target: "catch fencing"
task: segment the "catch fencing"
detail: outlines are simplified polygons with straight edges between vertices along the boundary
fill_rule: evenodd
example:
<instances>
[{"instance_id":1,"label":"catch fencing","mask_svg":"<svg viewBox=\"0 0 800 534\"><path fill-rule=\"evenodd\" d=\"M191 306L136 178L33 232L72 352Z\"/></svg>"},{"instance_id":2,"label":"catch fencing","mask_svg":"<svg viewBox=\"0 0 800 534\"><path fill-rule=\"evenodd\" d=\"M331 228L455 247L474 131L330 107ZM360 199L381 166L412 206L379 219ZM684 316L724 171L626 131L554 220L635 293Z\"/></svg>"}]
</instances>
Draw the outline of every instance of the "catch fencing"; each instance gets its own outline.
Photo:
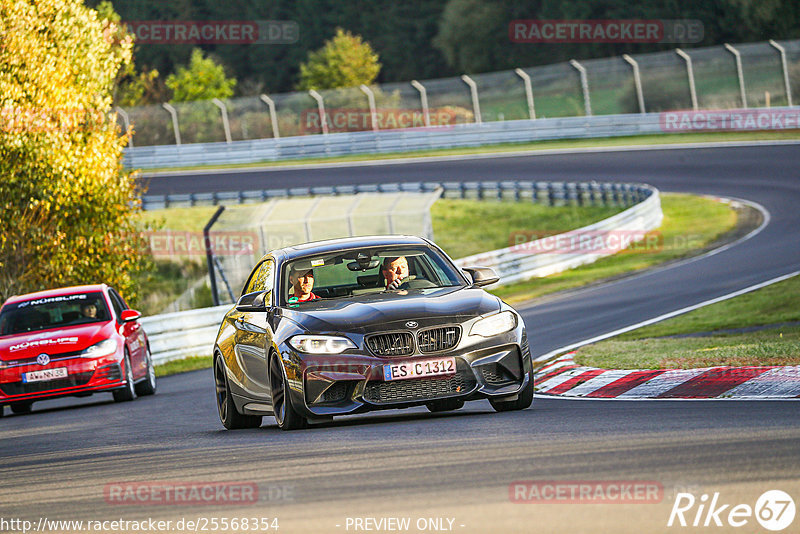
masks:
<instances>
[{"instance_id":1,"label":"catch fencing","mask_svg":"<svg viewBox=\"0 0 800 534\"><path fill-rule=\"evenodd\" d=\"M253 96L234 99L165 104L117 110L122 124L135 130L124 158L127 167L146 169L193 165L240 163L347 154L379 153L503 142L519 142L547 139L662 133L657 123L660 112L676 110L718 110L792 107L800 92L800 40L771 41L696 48L570 62L467 76L329 90ZM594 120L608 115L612 121Z\"/></svg>"}]
</instances>

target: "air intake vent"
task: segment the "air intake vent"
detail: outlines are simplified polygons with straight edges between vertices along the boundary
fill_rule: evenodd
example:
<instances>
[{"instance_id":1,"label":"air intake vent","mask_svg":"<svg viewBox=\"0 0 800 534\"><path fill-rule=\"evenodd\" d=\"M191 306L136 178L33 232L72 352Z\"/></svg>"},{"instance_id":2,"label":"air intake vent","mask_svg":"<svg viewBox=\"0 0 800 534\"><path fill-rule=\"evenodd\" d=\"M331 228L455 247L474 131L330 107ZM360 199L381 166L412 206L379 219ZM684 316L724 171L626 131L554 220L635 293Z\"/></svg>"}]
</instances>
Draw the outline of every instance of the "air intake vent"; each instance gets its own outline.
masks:
<instances>
[{"instance_id":1,"label":"air intake vent","mask_svg":"<svg viewBox=\"0 0 800 534\"><path fill-rule=\"evenodd\" d=\"M450 326L424 330L417 333L418 346L421 352L426 353L438 352L454 348L460 340L461 330L460 326Z\"/></svg>"},{"instance_id":2,"label":"air intake vent","mask_svg":"<svg viewBox=\"0 0 800 534\"><path fill-rule=\"evenodd\" d=\"M378 356L404 356L413 354L413 336L408 332L397 332L393 333L378 334L367 337L366 342L371 352Z\"/></svg>"}]
</instances>

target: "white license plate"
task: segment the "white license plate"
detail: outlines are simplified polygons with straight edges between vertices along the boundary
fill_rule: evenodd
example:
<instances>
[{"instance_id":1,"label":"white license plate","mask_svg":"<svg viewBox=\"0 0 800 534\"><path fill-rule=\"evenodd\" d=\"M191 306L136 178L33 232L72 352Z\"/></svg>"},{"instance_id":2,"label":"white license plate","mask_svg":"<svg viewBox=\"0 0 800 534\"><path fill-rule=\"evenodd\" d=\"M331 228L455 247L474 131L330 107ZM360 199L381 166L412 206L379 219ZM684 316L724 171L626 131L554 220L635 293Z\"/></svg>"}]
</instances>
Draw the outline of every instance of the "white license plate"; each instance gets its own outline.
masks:
<instances>
[{"instance_id":1,"label":"white license plate","mask_svg":"<svg viewBox=\"0 0 800 534\"><path fill-rule=\"evenodd\" d=\"M405 362L384 365L384 380L386 381L455 374L456 372L456 365L454 357L443 358L424 360Z\"/></svg>"},{"instance_id":2,"label":"white license plate","mask_svg":"<svg viewBox=\"0 0 800 534\"><path fill-rule=\"evenodd\" d=\"M54 368L37 371L28 372L23 374L22 379L23 383L51 380L59 378L64 378L68 376L67 367L61 367L59 368Z\"/></svg>"}]
</instances>

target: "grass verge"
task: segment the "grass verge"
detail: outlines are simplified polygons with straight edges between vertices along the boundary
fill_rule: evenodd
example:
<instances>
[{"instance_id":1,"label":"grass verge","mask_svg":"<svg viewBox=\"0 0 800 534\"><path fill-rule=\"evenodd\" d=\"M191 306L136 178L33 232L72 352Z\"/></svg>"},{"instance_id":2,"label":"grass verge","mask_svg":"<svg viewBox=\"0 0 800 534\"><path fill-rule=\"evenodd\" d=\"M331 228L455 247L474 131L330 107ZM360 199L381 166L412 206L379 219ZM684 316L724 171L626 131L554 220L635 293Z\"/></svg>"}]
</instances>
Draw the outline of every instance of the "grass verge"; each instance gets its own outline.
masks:
<instances>
[{"instance_id":1,"label":"grass verge","mask_svg":"<svg viewBox=\"0 0 800 534\"><path fill-rule=\"evenodd\" d=\"M549 140L524 143L507 143L474 147L413 151L382 154L369 154L320 158L309 158L285 161L203 166L192 166L146 170L144 175L162 172L175 172L205 169L218 169L255 168L333 163L373 161L402 158L420 158L442 156L479 154L526 151L605 147L668 145L672 144L753 141L800 140L800 130L783 131L739 132L713 132L627 136L606 138L584 139Z\"/></svg>"},{"instance_id":2,"label":"grass verge","mask_svg":"<svg viewBox=\"0 0 800 534\"><path fill-rule=\"evenodd\" d=\"M582 227L612 216L622 211L624 208L612 207L545 206L528 202L509 202L454 199L440 199L432 205L431 214L435 242L453 258L459 258L507 247L513 245L513 236L518 232L546 230L550 232L558 233Z\"/></svg>"},{"instance_id":3,"label":"grass verge","mask_svg":"<svg viewBox=\"0 0 800 534\"><path fill-rule=\"evenodd\" d=\"M211 356L190 356L190 357L178 360L175 360L161 364L155 366L156 376L161 377L202 369L210 368L213 362Z\"/></svg>"},{"instance_id":4,"label":"grass verge","mask_svg":"<svg viewBox=\"0 0 800 534\"><path fill-rule=\"evenodd\" d=\"M581 348L577 352L575 360L583 365L604 368L692 368L723 365L800 365L800 314L800 277L795 277L746 294L698 309L683 315L626 333L614 338Z\"/></svg>"},{"instance_id":5,"label":"grass verge","mask_svg":"<svg viewBox=\"0 0 800 534\"><path fill-rule=\"evenodd\" d=\"M491 292L511 304L518 304L548 294L615 278L629 273L700 253L724 235L735 231L737 223L737 214L730 205L708 198L685 194L662 194L661 199L664 218L661 228L651 234L654 238L650 246L637 246L581 267L543 278L537 278L496 288Z\"/></svg>"}]
</instances>

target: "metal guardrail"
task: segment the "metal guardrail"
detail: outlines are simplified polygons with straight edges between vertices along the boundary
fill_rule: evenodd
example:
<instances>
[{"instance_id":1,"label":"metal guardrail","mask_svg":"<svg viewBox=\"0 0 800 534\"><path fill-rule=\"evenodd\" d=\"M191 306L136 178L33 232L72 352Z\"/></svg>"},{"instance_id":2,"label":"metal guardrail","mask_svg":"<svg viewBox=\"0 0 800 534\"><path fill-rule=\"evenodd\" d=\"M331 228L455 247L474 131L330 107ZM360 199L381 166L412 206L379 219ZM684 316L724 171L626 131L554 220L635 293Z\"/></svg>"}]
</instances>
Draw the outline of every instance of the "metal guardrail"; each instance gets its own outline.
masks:
<instances>
[{"instance_id":1,"label":"metal guardrail","mask_svg":"<svg viewBox=\"0 0 800 534\"><path fill-rule=\"evenodd\" d=\"M343 186L329 189L328 194L346 190L352 192L353 187L371 188L375 191L387 190L396 191L400 188L421 188L412 190L432 190L442 186L446 197L489 199L511 199L546 203L550 205L619 205L632 206L624 211L602 221L562 235L574 233L626 231L642 232L656 228L661 224L662 215L658 190L643 184L580 183L518 182L464 182L397 184L383 184L379 186ZM221 322L230 305L144 317L141 321L149 336L154 363L158 364L192 355L209 354ZM570 254L527 254L511 247L456 260L459 266L481 265L495 268L504 284L535 276L543 276L594 261L607 253L589 252ZM312 190L300 188L296 190L279 190L287 194L309 194ZM200 199L180 199L181 202L199 202L209 200L204 197ZM169 199L163 198L164 204L171 205ZM246 198L240 195L232 198Z\"/></svg>"},{"instance_id":2,"label":"metal guardrail","mask_svg":"<svg viewBox=\"0 0 800 534\"><path fill-rule=\"evenodd\" d=\"M400 130L370 131L251 140L245 141L133 147L125 149L123 161L126 167L134 169L154 169L196 166L257 163L306 158L341 156L372 153L381 154L420 150L468 147L504 143L518 143L541 140L604 137L662 133L659 113L646 114L633 114L487 122L479 124L461 124L450 126Z\"/></svg>"},{"instance_id":3,"label":"metal guardrail","mask_svg":"<svg viewBox=\"0 0 800 534\"><path fill-rule=\"evenodd\" d=\"M629 136L703 130L708 123L704 120L702 128L698 127L695 115L688 118L696 123L678 124L666 123L667 114L684 112L629 114L486 122L477 124L460 124L451 126L378 131L368 131L240 141L229 143L199 143L195 144L133 147L125 149L123 161L127 168L149 169L270 162L303 158L344 156L362 154L385 154L420 150L441 149L548 140ZM783 107L757 110L741 110L742 117L762 113L769 116L765 121L751 119L752 126L740 121L746 130L765 130L796 127L798 119L786 120L778 126L771 118L782 114L797 115L798 108ZM731 110L693 113L723 114L730 115L738 112ZM709 124L708 129L725 129L719 125L712 128Z\"/></svg>"},{"instance_id":4,"label":"metal guardrail","mask_svg":"<svg viewBox=\"0 0 800 534\"><path fill-rule=\"evenodd\" d=\"M555 236L546 237L519 245L467 257L455 261L460 268L476 265L493 268L501 278L500 285L508 284L530 278L547 276L593 262L603 257L617 253L619 249L604 246L609 242L620 243L642 241L645 233L660 227L663 217L658 190L648 185L637 185L636 190L637 195L646 199L625 211L591 225ZM560 242L567 244L565 250L553 245ZM603 244L599 247L594 243L598 240ZM550 252L536 253L543 250Z\"/></svg>"},{"instance_id":5,"label":"metal guardrail","mask_svg":"<svg viewBox=\"0 0 800 534\"><path fill-rule=\"evenodd\" d=\"M209 354L222 320L230 305L215 307L143 317L140 322L148 335L153 361L157 364L194 355Z\"/></svg>"},{"instance_id":6,"label":"metal guardrail","mask_svg":"<svg viewBox=\"0 0 800 534\"><path fill-rule=\"evenodd\" d=\"M402 192L423 193L434 192L441 187L444 198L464 198L510 200L527 200L552 206L561 204L626 206L642 201L649 193L634 184L586 182L575 183L516 181L482 181L478 182L417 182L310 187L224 192L161 195L143 195L142 208L147 210L174 207L187 207L203 205L244 204L268 201L275 198L342 195L350 195L360 193L393 193Z\"/></svg>"}]
</instances>

